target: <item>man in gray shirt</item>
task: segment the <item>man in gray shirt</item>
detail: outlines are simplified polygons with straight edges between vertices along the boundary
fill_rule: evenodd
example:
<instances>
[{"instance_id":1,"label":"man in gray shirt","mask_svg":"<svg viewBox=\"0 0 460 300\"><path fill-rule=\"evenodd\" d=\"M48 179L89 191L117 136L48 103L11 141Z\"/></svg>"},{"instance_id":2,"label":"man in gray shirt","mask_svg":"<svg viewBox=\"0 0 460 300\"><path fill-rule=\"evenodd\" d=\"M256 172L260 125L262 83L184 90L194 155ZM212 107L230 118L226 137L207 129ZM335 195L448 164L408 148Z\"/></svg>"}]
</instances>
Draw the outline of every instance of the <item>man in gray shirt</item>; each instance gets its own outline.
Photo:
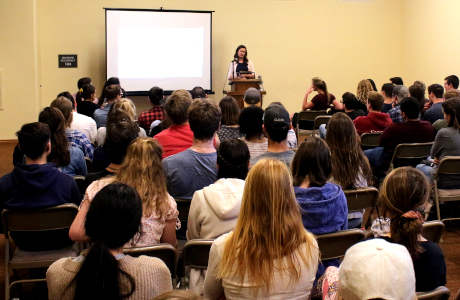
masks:
<instances>
[{"instance_id":1,"label":"man in gray shirt","mask_svg":"<svg viewBox=\"0 0 460 300\"><path fill-rule=\"evenodd\" d=\"M257 163L261 159L266 158L270 158L284 161L289 166L294 156L295 152L289 149L287 141L287 137L290 126L290 119L289 114L283 106L278 104L271 104L265 109L264 116L263 130L268 138L268 145L267 152L250 160L250 167Z\"/></svg>"}]
</instances>

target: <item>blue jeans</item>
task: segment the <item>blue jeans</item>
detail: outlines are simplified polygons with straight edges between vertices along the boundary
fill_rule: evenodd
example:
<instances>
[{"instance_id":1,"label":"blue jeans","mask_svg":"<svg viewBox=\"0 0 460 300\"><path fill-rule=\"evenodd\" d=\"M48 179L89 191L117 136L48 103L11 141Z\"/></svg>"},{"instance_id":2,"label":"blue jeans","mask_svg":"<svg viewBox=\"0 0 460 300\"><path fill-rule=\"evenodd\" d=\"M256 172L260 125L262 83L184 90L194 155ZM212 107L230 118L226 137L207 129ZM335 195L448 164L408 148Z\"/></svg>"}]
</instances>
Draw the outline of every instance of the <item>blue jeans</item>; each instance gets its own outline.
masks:
<instances>
[{"instance_id":1,"label":"blue jeans","mask_svg":"<svg viewBox=\"0 0 460 300\"><path fill-rule=\"evenodd\" d=\"M370 149L364 151L365 156L368 158L369 162L372 166L379 167L382 165L382 159L384 147L376 147L376 148Z\"/></svg>"},{"instance_id":2,"label":"blue jeans","mask_svg":"<svg viewBox=\"0 0 460 300\"><path fill-rule=\"evenodd\" d=\"M434 168L425 164L418 164L415 168L423 172L425 176L428 180L431 185L433 182L432 177L433 179L434 172ZM427 160L431 160L431 157L428 157Z\"/></svg>"},{"instance_id":3,"label":"blue jeans","mask_svg":"<svg viewBox=\"0 0 460 300\"><path fill-rule=\"evenodd\" d=\"M320 124L319 130L319 134L321 139L325 140L326 136L326 124L322 124L321 126Z\"/></svg>"}]
</instances>

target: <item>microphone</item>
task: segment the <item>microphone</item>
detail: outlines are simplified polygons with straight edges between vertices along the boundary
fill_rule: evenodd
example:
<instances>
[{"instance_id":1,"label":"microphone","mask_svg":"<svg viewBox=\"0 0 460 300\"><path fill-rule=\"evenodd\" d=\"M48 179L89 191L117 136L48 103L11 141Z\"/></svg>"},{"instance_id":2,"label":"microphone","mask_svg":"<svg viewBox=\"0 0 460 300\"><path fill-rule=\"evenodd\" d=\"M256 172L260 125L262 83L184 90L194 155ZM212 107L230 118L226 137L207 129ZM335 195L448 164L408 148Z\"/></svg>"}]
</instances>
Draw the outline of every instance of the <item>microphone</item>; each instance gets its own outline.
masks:
<instances>
[{"instance_id":1,"label":"microphone","mask_svg":"<svg viewBox=\"0 0 460 300\"><path fill-rule=\"evenodd\" d=\"M262 77L259 73L258 78L259 81L260 79L259 86L259 90L262 91L264 90L263 86L263 82Z\"/></svg>"}]
</instances>

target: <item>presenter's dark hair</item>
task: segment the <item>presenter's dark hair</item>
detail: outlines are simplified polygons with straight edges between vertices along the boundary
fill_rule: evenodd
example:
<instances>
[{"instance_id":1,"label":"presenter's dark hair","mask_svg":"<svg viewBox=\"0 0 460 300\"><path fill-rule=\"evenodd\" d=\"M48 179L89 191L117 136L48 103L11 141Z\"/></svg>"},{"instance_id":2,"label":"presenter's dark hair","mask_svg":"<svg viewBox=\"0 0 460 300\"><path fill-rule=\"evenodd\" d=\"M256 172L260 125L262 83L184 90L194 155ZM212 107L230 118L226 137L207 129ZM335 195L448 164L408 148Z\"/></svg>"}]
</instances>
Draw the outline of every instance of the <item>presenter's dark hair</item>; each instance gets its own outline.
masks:
<instances>
[{"instance_id":1,"label":"presenter's dark hair","mask_svg":"<svg viewBox=\"0 0 460 300\"><path fill-rule=\"evenodd\" d=\"M250 153L248 147L244 141L237 139L229 139L222 142L219 148L217 157L218 171L217 178L235 178L245 180L248 172L248 168L250 157Z\"/></svg>"},{"instance_id":2,"label":"presenter's dark hair","mask_svg":"<svg viewBox=\"0 0 460 300\"><path fill-rule=\"evenodd\" d=\"M446 80L448 85L451 84L452 84L452 85L454 89L458 89L459 85L459 78L455 75L451 75L449 76L448 76L444 79Z\"/></svg>"},{"instance_id":3,"label":"presenter's dark hair","mask_svg":"<svg viewBox=\"0 0 460 300\"><path fill-rule=\"evenodd\" d=\"M371 79L367 79L371 84L373 88L374 91L378 91L377 90L375 82Z\"/></svg>"},{"instance_id":4,"label":"presenter's dark hair","mask_svg":"<svg viewBox=\"0 0 460 300\"><path fill-rule=\"evenodd\" d=\"M64 117L60 110L56 108L50 107L46 107L39 115L39 122L47 124L51 132L51 154L47 157L47 161L55 164L60 167L68 166L71 160L70 156L69 145L65 131L65 122Z\"/></svg>"},{"instance_id":5,"label":"presenter's dark hair","mask_svg":"<svg viewBox=\"0 0 460 300\"><path fill-rule=\"evenodd\" d=\"M243 60L244 63L248 63L248 57L247 59L248 52L246 46L242 45L239 45L236 50L234 56L235 60L236 59L240 58L238 56L238 51L243 48L246 49L246 52L244 57Z\"/></svg>"},{"instance_id":6,"label":"presenter's dark hair","mask_svg":"<svg viewBox=\"0 0 460 300\"><path fill-rule=\"evenodd\" d=\"M82 88L83 86L83 85L87 84L91 84L92 81L91 78L87 77L82 77L84 78L80 78L77 83L78 89Z\"/></svg>"},{"instance_id":7,"label":"presenter's dark hair","mask_svg":"<svg viewBox=\"0 0 460 300\"><path fill-rule=\"evenodd\" d=\"M157 106L160 104L160 100L163 99L164 95L163 89L159 87L155 86L156 87L152 87L149 92L149 99L152 104Z\"/></svg>"},{"instance_id":8,"label":"presenter's dark hair","mask_svg":"<svg viewBox=\"0 0 460 300\"><path fill-rule=\"evenodd\" d=\"M222 112L221 125L238 125L240 110L239 106L234 98L230 96L225 96L227 97L222 98L220 102L219 101L219 106Z\"/></svg>"},{"instance_id":9,"label":"presenter's dark hair","mask_svg":"<svg viewBox=\"0 0 460 300\"><path fill-rule=\"evenodd\" d=\"M51 132L47 124L42 123L38 122L29 123L22 126L20 131L16 132L16 136L18 137L19 147L26 157L33 159L39 158L46 150L47 145L50 140L51 136Z\"/></svg>"},{"instance_id":10,"label":"presenter's dark hair","mask_svg":"<svg viewBox=\"0 0 460 300\"><path fill-rule=\"evenodd\" d=\"M411 119L417 119L419 118L420 110L420 103L416 98L412 97L407 97L401 100L400 104L401 112L405 113L408 118Z\"/></svg>"},{"instance_id":11,"label":"presenter's dark hair","mask_svg":"<svg viewBox=\"0 0 460 300\"><path fill-rule=\"evenodd\" d=\"M262 130L264 110L260 107L256 106L250 106L243 109L240 113L239 119L240 133L244 135L247 140L254 138L259 138L263 136L263 128Z\"/></svg>"},{"instance_id":12,"label":"presenter's dark hair","mask_svg":"<svg viewBox=\"0 0 460 300\"><path fill-rule=\"evenodd\" d=\"M135 189L123 183L116 182L106 186L99 191L92 201L86 216L85 227L85 232L91 239L93 243L80 269L71 283L76 283L75 299L121 299L129 297L135 291L136 285L134 278L121 268L116 258L111 254L110 250L120 248L141 231L142 205L141 199ZM126 294L121 294L120 280L126 278L129 283L126 289Z\"/></svg>"},{"instance_id":13,"label":"presenter's dark hair","mask_svg":"<svg viewBox=\"0 0 460 300\"><path fill-rule=\"evenodd\" d=\"M394 90L395 85L392 83L386 83L382 85L381 91L385 92L385 97L390 98L392 98L393 88Z\"/></svg>"}]
</instances>

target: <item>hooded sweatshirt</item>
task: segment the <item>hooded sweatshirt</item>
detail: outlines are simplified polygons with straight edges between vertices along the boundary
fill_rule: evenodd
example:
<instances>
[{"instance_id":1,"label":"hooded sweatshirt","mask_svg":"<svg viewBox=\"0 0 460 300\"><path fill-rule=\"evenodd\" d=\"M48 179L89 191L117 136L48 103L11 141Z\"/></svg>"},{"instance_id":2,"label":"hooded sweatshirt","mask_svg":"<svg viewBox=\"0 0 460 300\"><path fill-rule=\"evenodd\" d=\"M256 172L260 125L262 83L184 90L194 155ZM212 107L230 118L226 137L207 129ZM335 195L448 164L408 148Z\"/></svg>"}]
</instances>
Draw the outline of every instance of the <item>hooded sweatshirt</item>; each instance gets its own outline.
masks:
<instances>
[{"instance_id":1,"label":"hooded sweatshirt","mask_svg":"<svg viewBox=\"0 0 460 300\"><path fill-rule=\"evenodd\" d=\"M358 134L361 135L364 133L373 132L381 132L387 127L393 123L392 120L388 114L379 112L372 111L366 116L361 116L356 118L353 122L356 128Z\"/></svg>"}]
</instances>

